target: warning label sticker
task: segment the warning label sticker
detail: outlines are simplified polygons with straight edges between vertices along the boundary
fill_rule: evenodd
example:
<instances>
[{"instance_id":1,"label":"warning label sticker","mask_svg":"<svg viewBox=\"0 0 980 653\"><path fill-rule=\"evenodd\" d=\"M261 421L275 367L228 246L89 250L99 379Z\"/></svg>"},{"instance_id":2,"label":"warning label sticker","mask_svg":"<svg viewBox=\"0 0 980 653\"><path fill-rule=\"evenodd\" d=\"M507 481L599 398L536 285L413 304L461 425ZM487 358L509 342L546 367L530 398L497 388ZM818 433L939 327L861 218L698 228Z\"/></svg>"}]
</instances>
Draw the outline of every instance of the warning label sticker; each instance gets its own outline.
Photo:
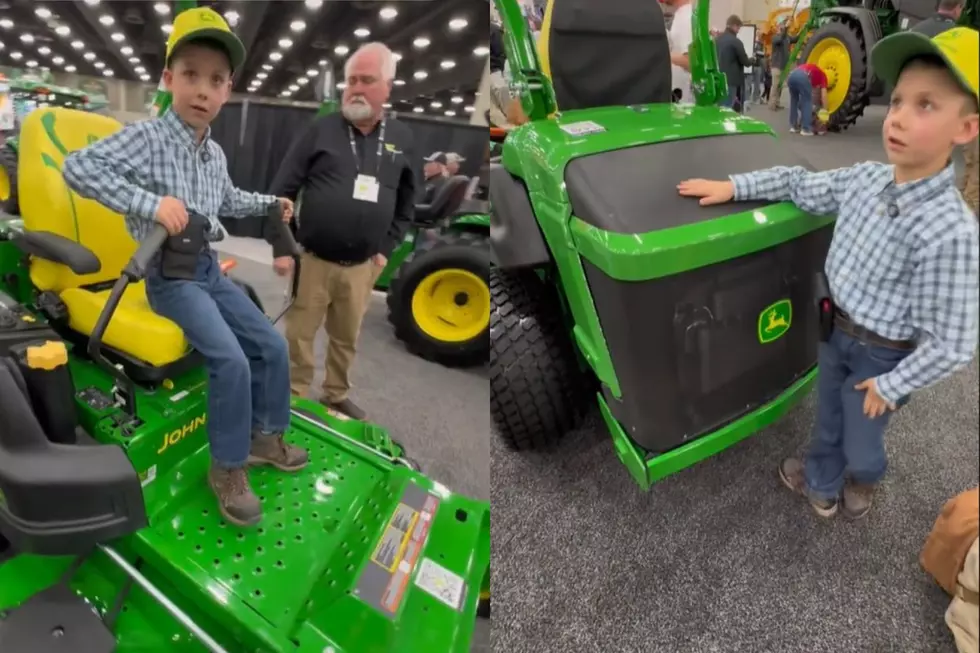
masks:
<instances>
[{"instance_id":1,"label":"warning label sticker","mask_svg":"<svg viewBox=\"0 0 980 653\"><path fill-rule=\"evenodd\" d=\"M415 580L416 585L448 606L458 611L461 609L466 587L464 579L453 572L427 558L422 561Z\"/></svg>"}]
</instances>

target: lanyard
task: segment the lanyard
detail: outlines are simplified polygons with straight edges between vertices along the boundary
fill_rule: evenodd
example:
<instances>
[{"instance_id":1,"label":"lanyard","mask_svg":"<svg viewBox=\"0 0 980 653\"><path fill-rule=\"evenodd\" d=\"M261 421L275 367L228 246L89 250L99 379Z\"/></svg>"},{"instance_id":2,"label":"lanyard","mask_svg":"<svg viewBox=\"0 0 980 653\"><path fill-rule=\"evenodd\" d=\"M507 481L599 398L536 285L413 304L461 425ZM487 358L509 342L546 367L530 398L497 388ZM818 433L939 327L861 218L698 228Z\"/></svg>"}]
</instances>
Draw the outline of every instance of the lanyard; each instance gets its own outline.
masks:
<instances>
[{"instance_id":1,"label":"lanyard","mask_svg":"<svg viewBox=\"0 0 980 653\"><path fill-rule=\"evenodd\" d=\"M383 119L380 126L377 146L375 178L380 171L380 167L383 153L386 124L386 119ZM356 148L355 137L352 129L348 124L348 129L350 145L357 169L359 174L362 172L360 159Z\"/></svg>"}]
</instances>

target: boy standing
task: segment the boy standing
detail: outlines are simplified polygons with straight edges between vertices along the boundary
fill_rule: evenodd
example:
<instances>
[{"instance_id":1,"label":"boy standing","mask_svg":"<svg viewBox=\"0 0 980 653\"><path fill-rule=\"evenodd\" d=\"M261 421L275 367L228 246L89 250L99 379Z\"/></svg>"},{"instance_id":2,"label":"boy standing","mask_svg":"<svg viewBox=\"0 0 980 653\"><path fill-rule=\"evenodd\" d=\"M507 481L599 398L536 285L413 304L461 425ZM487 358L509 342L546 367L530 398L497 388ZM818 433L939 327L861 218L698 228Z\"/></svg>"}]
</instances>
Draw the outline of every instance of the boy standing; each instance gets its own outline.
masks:
<instances>
[{"instance_id":1,"label":"boy standing","mask_svg":"<svg viewBox=\"0 0 980 653\"><path fill-rule=\"evenodd\" d=\"M278 202L287 221L293 215L291 201L240 190L232 186L223 149L210 139L210 124L231 94L232 74L244 61L246 49L221 16L206 7L183 12L176 17L167 45L164 84L173 97L171 110L161 117L136 123L65 158L64 181L78 194L97 201L125 217L129 230L136 241L144 239L157 221L172 235L204 232L194 268L181 277L165 273L159 255L150 263L145 282L147 299L154 311L178 324L193 347L205 357L209 375L208 432L212 462L208 481L217 497L221 513L228 521L241 526L257 524L261 517L260 502L251 489L246 471L247 464L269 464L286 471L296 471L308 463L308 452L286 443L282 437L291 417L287 344L270 322L240 288L221 274L215 252L207 245L221 233L217 216L240 217L263 215ZM288 272L292 258L282 256L274 261L277 272ZM206 217L207 224L191 224L189 212Z\"/></svg>"},{"instance_id":2,"label":"boy standing","mask_svg":"<svg viewBox=\"0 0 980 653\"><path fill-rule=\"evenodd\" d=\"M678 185L681 195L701 198L702 206L736 200L792 201L810 214L838 216L825 268L835 305L835 327L828 342L819 344L818 415L805 461L788 457L779 467L779 477L788 488L807 497L815 511L826 518L836 514L841 496L843 514L854 519L864 516L871 507L873 489L885 473L887 463L883 435L890 414L914 392L934 384L970 363L978 338L980 247L977 222L955 186L955 175L950 157L954 147L968 143L978 135L978 32L958 27L930 40L921 34L901 33L882 40L872 52L872 68L894 91L882 133L889 164L866 162L849 168L813 173L801 168L780 167L730 177L730 181L687 180Z\"/></svg>"}]
</instances>

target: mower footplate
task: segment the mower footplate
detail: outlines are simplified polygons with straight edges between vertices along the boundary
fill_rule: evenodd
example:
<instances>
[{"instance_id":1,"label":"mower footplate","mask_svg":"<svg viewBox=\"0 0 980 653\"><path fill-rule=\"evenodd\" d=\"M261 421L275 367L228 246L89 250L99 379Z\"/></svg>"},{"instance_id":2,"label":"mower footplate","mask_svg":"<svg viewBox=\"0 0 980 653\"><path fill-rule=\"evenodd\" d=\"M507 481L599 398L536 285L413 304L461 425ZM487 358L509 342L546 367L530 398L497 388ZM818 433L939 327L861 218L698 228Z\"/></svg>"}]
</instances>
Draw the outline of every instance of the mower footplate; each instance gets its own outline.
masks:
<instances>
[{"instance_id":1,"label":"mower footplate","mask_svg":"<svg viewBox=\"0 0 980 653\"><path fill-rule=\"evenodd\" d=\"M5 653L112 653L116 650L116 640L99 615L85 600L64 583L58 583L35 595L18 607L0 617L0 649Z\"/></svg>"}]
</instances>

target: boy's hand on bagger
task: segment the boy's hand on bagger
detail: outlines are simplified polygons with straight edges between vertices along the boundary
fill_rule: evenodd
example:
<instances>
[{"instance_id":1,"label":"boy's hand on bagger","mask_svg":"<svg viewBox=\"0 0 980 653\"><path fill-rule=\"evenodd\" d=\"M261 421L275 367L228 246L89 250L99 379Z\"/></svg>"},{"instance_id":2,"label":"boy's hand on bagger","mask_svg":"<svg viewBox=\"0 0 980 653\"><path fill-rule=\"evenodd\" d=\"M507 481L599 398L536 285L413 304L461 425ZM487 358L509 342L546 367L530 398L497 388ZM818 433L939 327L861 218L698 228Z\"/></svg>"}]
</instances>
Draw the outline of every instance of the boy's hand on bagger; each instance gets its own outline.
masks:
<instances>
[{"instance_id":1,"label":"boy's hand on bagger","mask_svg":"<svg viewBox=\"0 0 980 653\"><path fill-rule=\"evenodd\" d=\"M284 197L278 198L282 211L282 217L284 222L289 223L293 217L294 211L294 204L292 200Z\"/></svg>"},{"instance_id":2,"label":"boy's hand on bagger","mask_svg":"<svg viewBox=\"0 0 980 653\"><path fill-rule=\"evenodd\" d=\"M878 393L875 378L870 378L856 385L854 389L865 392L865 397L863 405L864 414L869 418L873 419L885 414L889 410L896 410L896 405L886 400Z\"/></svg>"},{"instance_id":3,"label":"boy's hand on bagger","mask_svg":"<svg viewBox=\"0 0 980 653\"><path fill-rule=\"evenodd\" d=\"M169 196L162 198L156 214L156 221L165 227L170 235L176 235L183 231L187 226L189 219L187 211L183 202L176 198Z\"/></svg>"},{"instance_id":4,"label":"boy's hand on bagger","mask_svg":"<svg viewBox=\"0 0 980 653\"><path fill-rule=\"evenodd\" d=\"M706 206L724 203L732 200L734 196L734 184L730 181L716 181L701 179L689 179L679 183L677 187L679 194L686 197L695 197L700 198L699 205Z\"/></svg>"}]
</instances>

